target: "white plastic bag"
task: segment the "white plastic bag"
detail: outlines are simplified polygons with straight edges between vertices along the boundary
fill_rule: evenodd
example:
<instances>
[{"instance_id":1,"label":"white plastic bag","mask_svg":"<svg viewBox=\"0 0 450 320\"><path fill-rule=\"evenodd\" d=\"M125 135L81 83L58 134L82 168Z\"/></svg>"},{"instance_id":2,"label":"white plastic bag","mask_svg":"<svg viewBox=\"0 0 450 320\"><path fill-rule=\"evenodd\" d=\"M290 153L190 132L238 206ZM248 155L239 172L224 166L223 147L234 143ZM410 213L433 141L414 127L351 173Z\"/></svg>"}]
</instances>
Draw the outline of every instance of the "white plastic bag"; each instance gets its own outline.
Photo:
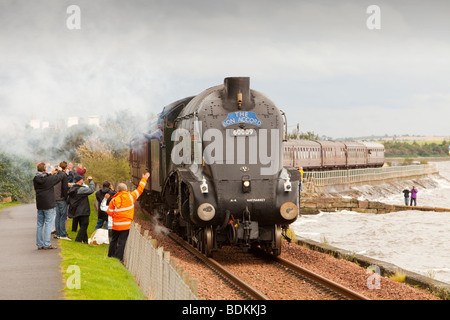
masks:
<instances>
[{"instance_id":1,"label":"white plastic bag","mask_svg":"<svg viewBox=\"0 0 450 320\"><path fill-rule=\"evenodd\" d=\"M94 231L91 236L88 240L88 244L97 245L105 244L109 244L108 230L106 229L98 229Z\"/></svg>"}]
</instances>

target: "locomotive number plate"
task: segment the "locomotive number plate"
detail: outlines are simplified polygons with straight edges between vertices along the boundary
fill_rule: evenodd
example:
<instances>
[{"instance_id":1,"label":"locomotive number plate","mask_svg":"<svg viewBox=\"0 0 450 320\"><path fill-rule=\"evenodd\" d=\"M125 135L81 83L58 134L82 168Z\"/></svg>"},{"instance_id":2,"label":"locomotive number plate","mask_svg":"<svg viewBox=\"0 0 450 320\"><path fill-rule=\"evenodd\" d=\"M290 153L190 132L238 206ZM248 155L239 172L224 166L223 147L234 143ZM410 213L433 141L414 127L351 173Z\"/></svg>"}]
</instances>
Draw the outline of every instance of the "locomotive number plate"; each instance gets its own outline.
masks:
<instances>
[{"instance_id":1,"label":"locomotive number plate","mask_svg":"<svg viewBox=\"0 0 450 320\"><path fill-rule=\"evenodd\" d=\"M254 129L232 129L234 130L229 130L232 136L251 136L256 135L256 130Z\"/></svg>"}]
</instances>

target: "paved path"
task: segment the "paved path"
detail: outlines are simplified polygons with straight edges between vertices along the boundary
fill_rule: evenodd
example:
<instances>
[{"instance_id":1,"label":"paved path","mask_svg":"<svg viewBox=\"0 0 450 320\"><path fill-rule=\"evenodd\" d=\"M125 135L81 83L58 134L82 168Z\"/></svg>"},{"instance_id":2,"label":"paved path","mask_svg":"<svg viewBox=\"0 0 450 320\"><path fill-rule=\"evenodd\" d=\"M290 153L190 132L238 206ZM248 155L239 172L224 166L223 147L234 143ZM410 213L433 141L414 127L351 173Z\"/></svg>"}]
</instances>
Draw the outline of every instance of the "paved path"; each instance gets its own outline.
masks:
<instances>
[{"instance_id":1,"label":"paved path","mask_svg":"<svg viewBox=\"0 0 450 320\"><path fill-rule=\"evenodd\" d=\"M64 284L62 275L60 269L61 258L59 254L60 250L56 240L52 238L52 244L58 246L58 249L46 250L37 250L36 243L36 221L37 213L35 204L8 207L0 211L0 300L49 300L64 299L63 294Z\"/></svg>"}]
</instances>

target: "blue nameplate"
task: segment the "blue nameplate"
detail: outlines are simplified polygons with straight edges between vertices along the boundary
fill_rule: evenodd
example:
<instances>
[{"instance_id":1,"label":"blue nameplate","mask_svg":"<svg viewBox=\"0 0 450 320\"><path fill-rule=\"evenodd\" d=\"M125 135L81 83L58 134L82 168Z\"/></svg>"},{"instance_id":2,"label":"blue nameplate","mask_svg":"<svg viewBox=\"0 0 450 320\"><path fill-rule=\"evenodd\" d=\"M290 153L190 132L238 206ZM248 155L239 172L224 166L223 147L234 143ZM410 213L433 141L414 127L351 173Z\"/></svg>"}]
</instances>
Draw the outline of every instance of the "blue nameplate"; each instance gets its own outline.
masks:
<instances>
[{"instance_id":1,"label":"blue nameplate","mask_svg":"<svg viewBox=\"0 0 450 320\"><path fill-rule=\"evenodd\" d=\"M226 127L230 126L230 125L242 123L251 124L260 127L262 123L262 121L258 119L255 113L251 112L243 111L238 111L240 112L235 112L229 113L225 121L222 122L223 126Z\"/></svg>"}]
</instances>

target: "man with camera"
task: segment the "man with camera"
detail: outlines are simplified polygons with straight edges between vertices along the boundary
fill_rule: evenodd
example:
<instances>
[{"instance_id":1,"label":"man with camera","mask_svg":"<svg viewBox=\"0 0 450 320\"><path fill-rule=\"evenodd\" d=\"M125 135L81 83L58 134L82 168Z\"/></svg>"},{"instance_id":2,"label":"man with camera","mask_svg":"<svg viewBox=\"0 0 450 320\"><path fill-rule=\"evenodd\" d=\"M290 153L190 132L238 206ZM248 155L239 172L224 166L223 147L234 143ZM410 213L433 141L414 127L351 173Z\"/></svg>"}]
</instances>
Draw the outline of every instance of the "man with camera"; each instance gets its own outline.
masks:
<instances>
[{"instance_id":1,"label":"man with camera","mask_svg":"<svg viewBox=\"0 0 450 320\"><path fill-rule=\"evenodd\" d=\"M68 210L67 197L69 188L68 183L68 175L66 171L67 165L67 161L63 161L58 165L65 174L64 178L60 182L56 184L54 188L56 203L55 231L56 230L55 238L67 240L71 240L71 238L67 236L66 228L67 214Z\"/></svg>"},{"instance_id":2,"label":"man with camera","mask_svg":"<svg viewBox=\"0 0 450 320\"><path fill-rule=\"evenodd\" d=\"M90 206L88 196L95 192L95 184L91 176L88 177L88 186L84 186L84 177L80 176L76 176L74 179L74 182L68 192L69 216L73 218L72 223L80 223L80 228L77 234L75 241L78 242L88 243L87 228L88 230L90 211Z\"/></svg>"},{"instance_id":3,"label":"man with camera","mask_svg":"<svg viewBox=\"0 0 450 320\"><path fill-rule=\"evenodd\" d=\"M34 187L36 194L37 220L37 225L36 244L39 250L44 249L55 249L56 247L51 245L50 239L51 237L51 230L56 211L56 202L54 190L54 186L61 181L67 175L62 171L60 166L57 166L51 173L47 173L46 163L42 162L37 165L37 172L33 180Z\"/></svg>"}]
</instances>

